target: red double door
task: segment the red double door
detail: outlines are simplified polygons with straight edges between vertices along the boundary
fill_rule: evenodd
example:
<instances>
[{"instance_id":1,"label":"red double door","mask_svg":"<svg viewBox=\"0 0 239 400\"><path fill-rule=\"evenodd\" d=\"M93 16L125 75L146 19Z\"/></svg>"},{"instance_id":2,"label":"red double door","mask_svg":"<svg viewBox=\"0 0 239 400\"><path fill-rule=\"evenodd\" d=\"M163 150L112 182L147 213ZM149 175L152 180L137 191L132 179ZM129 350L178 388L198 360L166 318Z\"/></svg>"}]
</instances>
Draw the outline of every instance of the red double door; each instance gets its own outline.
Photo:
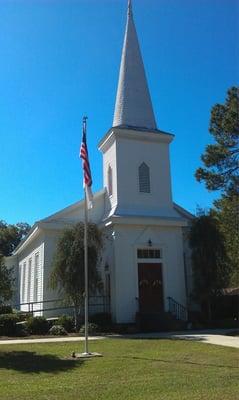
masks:
<instances>
[{"instance_id":1,"label":"red double door","mask_svg":"<svg viewBox=\"0 0 239 400\"><path fill-rule=\"evenodd\" d=\"M162 263L138 263L138 276L139 298L139 311L143 313L150 313L159 312L164 310L163 295L163 288Z\"/></svg>"}]
</instances>

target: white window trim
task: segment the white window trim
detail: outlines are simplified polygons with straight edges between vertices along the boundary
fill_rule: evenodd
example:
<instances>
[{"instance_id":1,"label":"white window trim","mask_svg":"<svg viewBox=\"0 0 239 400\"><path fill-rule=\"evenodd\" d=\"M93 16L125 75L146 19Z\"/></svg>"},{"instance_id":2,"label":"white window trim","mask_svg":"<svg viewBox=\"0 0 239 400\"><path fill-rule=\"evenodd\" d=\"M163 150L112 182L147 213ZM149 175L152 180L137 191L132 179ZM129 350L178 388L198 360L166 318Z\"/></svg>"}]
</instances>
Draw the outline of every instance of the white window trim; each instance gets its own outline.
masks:
<instances>
[{"instance_id":1,"label":"white window trim","mask_svg":"<svg viewBox=\"0 0 239 400\"><path fill-rule=\"evenodd\" d=\"M113 172L112 168L110 164L108 164L107 173L107 181L108 193L109 197L112 197L113 195Z\"/></svg>"}]
</instances>

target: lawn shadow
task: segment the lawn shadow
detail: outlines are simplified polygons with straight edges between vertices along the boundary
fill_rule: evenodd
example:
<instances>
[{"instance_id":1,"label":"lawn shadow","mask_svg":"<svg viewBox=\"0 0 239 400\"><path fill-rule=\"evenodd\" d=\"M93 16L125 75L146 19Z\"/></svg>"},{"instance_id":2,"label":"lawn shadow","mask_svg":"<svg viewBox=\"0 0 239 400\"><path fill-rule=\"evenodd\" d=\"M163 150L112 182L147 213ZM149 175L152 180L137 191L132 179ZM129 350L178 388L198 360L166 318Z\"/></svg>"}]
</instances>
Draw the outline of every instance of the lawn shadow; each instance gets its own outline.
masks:
<instances>
[{"instance_id":1,"label":"lawn shadow","mask_svg":"<svg viewBox=\"0 0 239 400\"><path fill-rule=\"evenodd\" d=\"M206 337L202 335L203 336L198 336L187 334L189 335L169 334L165 334L144 333L140 334L127 334L115 336L109 336L110 339L122 339L143 340L176 340L195 341L205 341Z\"/></svg>"},{"instance_id":2,"label":"lawn shadow","mask_svg":"<svg viewBox=\"0 0 239 400\"><path fill-rule=\"evenodd\" d=\"M177 335L173 335L168 338L170 340L176 340L193 341L205 341L208 339L204 336L194 335L187 334L189 335L179 335L175 334Z\"/></svg>"},{"instance_id":3,"label":"lawn shadow","mask_svg":"<svg viewBox=\"0 0 239 400\"><path fill-rule=\"evenodd\" d=\"M82 364L84 360L80 360L64 359L60 358L51 354L47 354L41 355L35 352L25 351L11 351L9 352L0 352L0 369L16 370L25 373L39 373L43 372L50 373L54 373L54 374L70 370Z\"/></svg>"},{"instance_id":4,"label":"lawn shadow","mask_svg":"<svg viewBox=\"0 0 239 400\"><path fill-rule=\"evenodd\" d=\"M201 366L205 367L224 368L226 368L239 369L239 367L235 366L227 365L216 364L204 363L195 362L187 360L168 360L157 358L151 358L135 356L123 356L123 358L128 358L136 360L151 361L156 362L160 362L172 364L183 364L188 365L186 364L193 365Z\"/></svg>"}]
</instances>

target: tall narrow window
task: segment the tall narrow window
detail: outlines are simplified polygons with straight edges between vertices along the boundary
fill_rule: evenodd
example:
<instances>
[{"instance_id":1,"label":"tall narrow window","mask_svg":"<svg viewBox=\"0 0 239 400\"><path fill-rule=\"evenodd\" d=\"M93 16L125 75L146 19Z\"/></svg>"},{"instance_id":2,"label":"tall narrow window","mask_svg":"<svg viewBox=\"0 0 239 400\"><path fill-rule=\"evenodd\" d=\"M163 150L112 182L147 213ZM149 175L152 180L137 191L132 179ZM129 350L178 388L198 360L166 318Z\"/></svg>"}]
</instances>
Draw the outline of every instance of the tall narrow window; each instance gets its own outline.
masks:
<instances>
[{"instance_id":1,"label":"tall narrow window","mask_svg":"<svg viewBox=\"0 0 239 400\"><path fill-rule=\"evenodd\" d=\"M27 295L27 302L30 302L31 301L32 289L31 291L32 287L32 259L29 259L28 264L28 278Z\"/></svg>"},{"instance_id":2,"label":"tall narrow window","mask_svg":"<svg viewBox=\"0 0 239 400\"><path fill-rule=\"evenodd\" d=\"M139 191L143 193L150 193L150 170L146 163L143 162L139 167L138 173L139 175Z\"/></svg>"},{"instance_id":3,"label":"tall narrow window","mask_svg":"<svg viewBox=\"0 0 239 400\"><path fill-rule=\"evenodd\" d=\"M22 264L19 265L20 282L20 303L24 302L23 301L23 283L24 285L23 277L24 279L23 274L23 268L24 268Z\"/></svg>"},{"instance_id":4,"label":"tall narrow window","mask_svg":"<svg viewBox=\"0 0 239 400\"><path fill-rule=\"evenodd\" d=\"M108 168L108 193L110 197L113 193L112 175L112 169L110 165Z\"/></svg>"},{"instance_id":5,"label":"tall narrow window","mask_svg":"<svg viewBox=\"0 0 239 400\"><path fill-rule=\"evenodd\" d=\"M34 293L34 301L38 301L39 299L39 268L39 253L36 253L35 256L35 276Z\"/></svg>"},{"instance_id":6,"label":"tall narrow window","mask_svg":"<svg viewBox=\"0 0 239 400\"><path fill-rule=\"evenodd\" d=\"M23 265L23 270L22 268L23 274L22 273L23 278L22 276L23 281L22 290L22 302L26 302L27 297L26 288L27 287L26 282L26 262L24 262Z\"/></svg>"}]
</instances>

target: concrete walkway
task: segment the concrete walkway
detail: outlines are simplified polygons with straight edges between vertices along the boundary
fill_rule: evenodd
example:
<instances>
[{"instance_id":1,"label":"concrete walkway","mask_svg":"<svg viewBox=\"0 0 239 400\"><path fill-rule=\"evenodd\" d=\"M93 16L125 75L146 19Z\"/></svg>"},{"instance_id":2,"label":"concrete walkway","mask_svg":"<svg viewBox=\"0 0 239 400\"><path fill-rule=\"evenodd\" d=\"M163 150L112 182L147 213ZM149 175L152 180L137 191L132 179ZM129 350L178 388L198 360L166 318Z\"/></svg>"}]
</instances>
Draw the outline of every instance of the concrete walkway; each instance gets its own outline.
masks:
<instances>
[{"instance_id":1,"label":"concrete walkway","mask_svg":"<svg viewBox=\"0 0 239 400\"><path fill-rule=\"evenodd\" d=\"M17 339L12 339L0 340L0 345L23 344L46 343L66 342L74 342L83 341L86 339L85 338L81 336L75 337L77 336L70 336L72 337L67 337L39 338L31 339L27 338ZM88 340L101 340L106 338L103 336L92 336L88 338L90 339Z\"/></svg>"},{"instance_id":2,"label":"concrete walkway","mask_svg":"<svg viewBox=\"0 0 239 400\"><path fill-rule=\"evenodd\" d=\"M211 344L239 348L239 336L227 336L228 330L206 330L204 331L194 331L172 332L146 333L126 335L98 336L90 336L88 340L118 339L172 339L194 341ZM75 336L71 337L63 337L45 338L27 339L29 338L18 339L0 340L0 345L22 344L45 343L74 342L83 341L85 337L78 337Z\"/></svg>"},{"instance_id":3,"label":"concrete walkway","mask_svg":"<svg viewBox=\"0 0 239 400\"><path fill-rule=\"evenodd\" d=\"M235 329L231 330L221 329L216 330L191 331L176 332L172 332L150 333L138 334L123 336L128 338L157 339L173 339L193 341L197 341L203 343L207 343L217 345L239 348L239 336L229 336L225 334L229 333L236 330Z\"/></svg>"},{"instance_id":4,"label":"concrete walkway","mask_svg":"<svg viewBox=\"0 0 239 400\"><path fill-rule=\"evenodd\" d=\"M177 339L195 341L199 341L203 343L207 343L217 345L239 348L239 337L221 335L205 334L196 334L190 335L186 334L188 335L174 335L173 338Z\"/></svg>"}]
</instances>

